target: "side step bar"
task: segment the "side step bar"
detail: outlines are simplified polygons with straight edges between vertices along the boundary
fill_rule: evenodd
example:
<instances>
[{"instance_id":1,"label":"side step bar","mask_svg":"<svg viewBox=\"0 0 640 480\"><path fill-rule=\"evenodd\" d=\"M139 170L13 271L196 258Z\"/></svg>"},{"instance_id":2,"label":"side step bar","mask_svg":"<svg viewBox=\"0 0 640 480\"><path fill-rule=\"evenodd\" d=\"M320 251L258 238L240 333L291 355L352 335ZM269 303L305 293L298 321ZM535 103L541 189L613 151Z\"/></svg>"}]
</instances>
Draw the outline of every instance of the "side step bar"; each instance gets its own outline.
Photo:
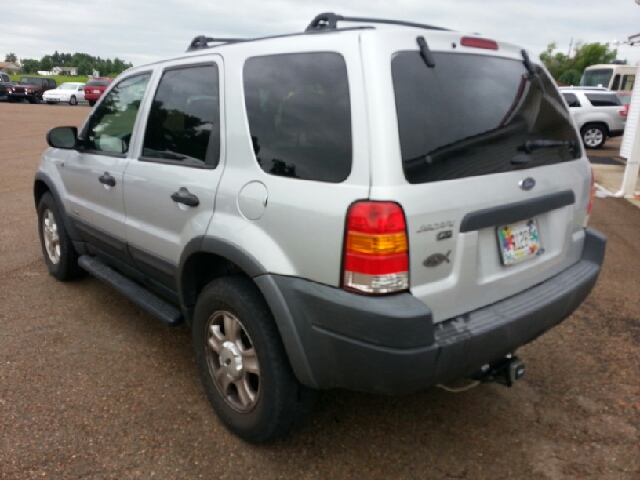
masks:
<instances>
[{"instance_id":1,"label":"side step bar","mask_svg":"<svg viewBox=\"0 0 640 480\"><path fill-rule=\"evenodd\" d=\"M78 260L78 264L85 270L98 279L110 285L138 306L162 321L172 326L176 325L182 322L183 318L180 310L176 307L157 296L142 286L124 276L110 267L103 263L95 257L88 255L81 255Z\"/></svg>"}]
</instances>

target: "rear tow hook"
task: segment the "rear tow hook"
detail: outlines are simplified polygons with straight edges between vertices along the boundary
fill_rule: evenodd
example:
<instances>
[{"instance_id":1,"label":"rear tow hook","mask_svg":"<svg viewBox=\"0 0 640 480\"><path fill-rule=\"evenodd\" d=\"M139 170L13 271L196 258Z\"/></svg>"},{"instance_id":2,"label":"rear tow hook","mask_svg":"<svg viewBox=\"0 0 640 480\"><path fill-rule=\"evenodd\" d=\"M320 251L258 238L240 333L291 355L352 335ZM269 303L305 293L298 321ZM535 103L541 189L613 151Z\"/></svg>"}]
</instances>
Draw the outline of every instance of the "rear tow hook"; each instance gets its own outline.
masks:
<instances>
[{"instance_id":1,"label":"rear tow hook","mask_svg":"<svg viewBox=\"0 0 640 480\"><path fill-rule=\"evenodd\" d=\"M516 356L509 355L494 363L483 366L480 370L470 377L472 380L476 380L482 383L496 383L511 387L515 382L523 377L525 372L525 365L523 361Z\"/></svg>"}]
</instances>

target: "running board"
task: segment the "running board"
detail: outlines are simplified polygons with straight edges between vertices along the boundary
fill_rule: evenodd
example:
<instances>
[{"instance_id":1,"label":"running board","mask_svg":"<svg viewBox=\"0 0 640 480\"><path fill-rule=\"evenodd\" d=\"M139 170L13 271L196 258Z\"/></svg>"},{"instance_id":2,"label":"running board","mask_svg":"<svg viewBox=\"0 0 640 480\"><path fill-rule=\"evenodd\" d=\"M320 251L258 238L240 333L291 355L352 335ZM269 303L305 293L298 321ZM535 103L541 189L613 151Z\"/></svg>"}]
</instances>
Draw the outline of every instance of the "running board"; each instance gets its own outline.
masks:
<instances>
[{"instance_id":1,"label":"running board","mask_svg":"<svg viewBox=\"0 0 640 480\"><path fill-rule=\"evenodd\" d=\"M138 306L167 324L174 326L182 322L183 318L179 309L151 292L137 283L129 279L91 255L81 255L78 260L78 264L85 270L98 279L110 285Z\"/></svg>"}]
</instances>

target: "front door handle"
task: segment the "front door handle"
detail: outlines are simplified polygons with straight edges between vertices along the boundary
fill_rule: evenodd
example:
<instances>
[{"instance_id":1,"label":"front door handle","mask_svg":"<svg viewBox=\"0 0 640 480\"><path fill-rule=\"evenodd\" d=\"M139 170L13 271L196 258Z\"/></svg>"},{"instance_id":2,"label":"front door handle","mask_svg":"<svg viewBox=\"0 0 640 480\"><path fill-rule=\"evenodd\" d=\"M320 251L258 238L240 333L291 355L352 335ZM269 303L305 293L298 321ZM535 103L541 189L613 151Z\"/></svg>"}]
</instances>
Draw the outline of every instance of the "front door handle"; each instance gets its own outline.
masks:
<instances>
[{"instance_id":1,"label":"front door handle","mask_svg":"<svg viewBox=\"0 0 640 480\"><path fill-rule=\"evenodd\" d=\"M178 191L173 193L171 196L172 200L177 203L181 203L190 207L195 207L199 205L199 200L197 196L190 193L185 187L181 187Z\"/></svg>"},{"instance_id":2,"label":"front door handle","mask_svg":"<svg viewBox=\"0 0 640 480\"><path fill-rule=\"evenodd\" d=\"M111 186L109 187L113 187L116 185L116 181L114 177L109 174L110 173L106 172L104 174L99 177L99 181L104 185Z\"/></svg>"}]
</instances>

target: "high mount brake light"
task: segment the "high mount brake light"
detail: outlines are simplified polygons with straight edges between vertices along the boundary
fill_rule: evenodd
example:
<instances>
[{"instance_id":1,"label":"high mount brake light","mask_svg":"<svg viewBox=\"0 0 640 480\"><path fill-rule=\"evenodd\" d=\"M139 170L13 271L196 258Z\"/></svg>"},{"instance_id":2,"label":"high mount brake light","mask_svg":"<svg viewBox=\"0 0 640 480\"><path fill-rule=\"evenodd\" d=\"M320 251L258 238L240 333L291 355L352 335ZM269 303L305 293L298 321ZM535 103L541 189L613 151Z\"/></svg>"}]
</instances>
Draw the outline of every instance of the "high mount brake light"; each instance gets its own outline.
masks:
<instances>
[{"instance_id":1,"label":"high mount brake light","mask_svg":"<svg viewBox=\"0 0 640 480\"><path fill-rule=\"evenodd\" d=\"M462 37L460 41L460 45L468 47L484 49L493 50L498 50L499 48L497 42L491 40L479 38L471 37Z\"/></svg>"},{"instance_id":2,"label":"high mount brake light","mask_svg":"<svg viewBox=\"0 0 640 480\"><path fill-rule=\"evenodd\" d=\"M347 213L343 267L343 289L362 293L377 294L393 293L409 289L408 245L404 212L398 204L390 202L381 202L361 201L353 204Z\"/></svg>"}]
</instances>

